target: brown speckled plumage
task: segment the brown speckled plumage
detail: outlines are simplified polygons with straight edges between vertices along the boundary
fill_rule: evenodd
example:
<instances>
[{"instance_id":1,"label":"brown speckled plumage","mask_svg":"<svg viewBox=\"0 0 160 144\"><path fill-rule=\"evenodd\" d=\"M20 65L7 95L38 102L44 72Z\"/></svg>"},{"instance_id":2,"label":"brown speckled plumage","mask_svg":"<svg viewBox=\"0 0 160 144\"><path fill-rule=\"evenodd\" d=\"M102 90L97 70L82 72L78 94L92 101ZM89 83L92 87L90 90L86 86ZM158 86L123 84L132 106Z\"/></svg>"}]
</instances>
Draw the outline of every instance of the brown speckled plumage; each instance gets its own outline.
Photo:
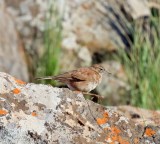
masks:
<instances>
[{"instance_id":1,"label":"brown speckled plumage","mask_svg":"<svg viewBox=\"0 0 160 144\"><path fill-rule=\"evenodd\" d=\"M67 85L71 90L75 90L85 92L89 92L94 89L95 89L97 85L101 82L103 73L106 72L104 68L100 65L97 65L97 64L90 67L86 67L80 68L79 69L64 73L57 76L41 77L36 79L51 79L67 84Z\"/></svg>"}]
</instances>

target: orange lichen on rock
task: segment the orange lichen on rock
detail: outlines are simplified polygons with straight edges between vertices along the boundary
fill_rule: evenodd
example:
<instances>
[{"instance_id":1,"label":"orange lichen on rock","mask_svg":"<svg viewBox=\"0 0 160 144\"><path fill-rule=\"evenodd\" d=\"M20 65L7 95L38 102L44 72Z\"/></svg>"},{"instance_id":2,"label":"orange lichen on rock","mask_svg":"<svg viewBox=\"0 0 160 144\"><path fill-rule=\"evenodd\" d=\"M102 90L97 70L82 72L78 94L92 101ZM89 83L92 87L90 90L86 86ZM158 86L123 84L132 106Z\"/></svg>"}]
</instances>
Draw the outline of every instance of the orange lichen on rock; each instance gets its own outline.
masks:
<instances>
[{"instance_id":1,"label":"orange lichen on rock","mask_svg":"<svg viewBox=\"0 0 160 144\"><path fill-rule=\"evenodd\" d=\"M22 85L27 83L23 81L18 79L14 78L17 84L22 84Z\"/></svg>"},{"instance_id":2,"label":"orange lichen on rock","mask_svg":"<svg viewBox=\"0 0 160 144\"><path fill-rule=\"evenodd\" d=\"M106 138L107 142L109 140L113 141L109 143L111 144L115 144L113 143L117 142L121 144L130 144L127 140L123 139L119 134L121 133L121 130L114 126L112 128L111 126L110 132L107 136Z\"/></svg>"},{"instance_id":3,"label":"orange lichen on rock","mask_svg":"<svg viewBox=\"0 0 160 144\"><path fill-rule=\"evenodd\" d=\"M149 137L153 136L156 132L150 128L146 128L145 133L145 135Z\"/></svg>"},{"instance_id":4,"label":"orange lichen on rock","mask_svg":"<svg viewBox=\"0 0 160 144\"><path fill-rule=\"evenodd\" d=\"M138 138L134 138L134 144L138 144L139 143L139 139Z\"/></svg>"},{"instance_id":5,"label":"orange lichen on rock","mask_svg":"<svg viewBox=\"0 0 160 144\"><path fill-rule=\"evenodd\" d=\"M37 113L36 112L32 112L31 115L33 116L37 116Z\"/></svg>"},{"instance_id":6,"label":"orange lichen on rock","mask_svg":"<svg viewBox=\"0 0 160 144\"><path fill-rule=\"evenodd\" d=\"M104 124L107 122L109 117L107 112L104 113L102 118L97 118L97 122L99 125Z\"/></svg>"},{"instance_id":7,"label":"orange lichen on rock","mask_svg":"<svg viewBox=\"0 0 160 144\"><path fill-rule=\"evenodd\" d=\"M118 136L118 142L121 144L130 144L130 142L129 142L121 137L122 136Z\"/></svg>"},{"instance_id":8,"label":"orange lichen on rock","mask_svg":"<svg viewBox=\"0 0 160 144\"><path fill-rule=\"evenodd\" d=\"M20 89L16 88L12 91L14 94L19 94L21 92Z\"/></svg>"},{"instance_id":9,"label":"orange lichen on rock","mask_svg":"<svg viewBox=\"0 0 160 144\"><path fill-rule=\"evenodd\" d=\"M0 115L6 115L8 112L5 110L0 109Z\"/></svg>"},{"instance_id":10,"label":"orange lichen on rock","mask_svg":"<svg viewBox=\"0 0 160 144\"><path fill-rule=\"evenodd\" d=\"M120 135L121 130L116 127L111 127L112 134L113 133L118 135L119 133Z\"/></svg>"}]
</instances>

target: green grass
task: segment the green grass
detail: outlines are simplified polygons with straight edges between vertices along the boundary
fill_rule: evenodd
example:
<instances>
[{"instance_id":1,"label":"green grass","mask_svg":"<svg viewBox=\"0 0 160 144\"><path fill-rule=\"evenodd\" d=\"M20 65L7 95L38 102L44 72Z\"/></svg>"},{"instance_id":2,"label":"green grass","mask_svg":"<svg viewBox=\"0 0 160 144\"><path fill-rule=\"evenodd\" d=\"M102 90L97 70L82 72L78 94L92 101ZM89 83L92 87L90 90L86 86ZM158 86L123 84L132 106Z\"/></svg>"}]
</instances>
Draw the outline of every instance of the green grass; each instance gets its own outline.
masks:
<instances>
[{"instance_id":1,"label":"green grass","mask_svg":"<svg viewBox=\"0 0 160 144\"><path fill-rule=\"evenodd\" d=\"M133 42L131 48L131 50L127 53L123 51L120 51L121 60L124 65L125 69L127 73L128 79L130 86L130 101L132 105L143 107L145 108L158 109L160 108L160 20L159 16L160 16L157 12L153 11L153 16L149 19L148 24L149 22L149 29L145 30L141 28L142 23L138 22L132 30L133 34ZM62 30L61 22L61 18L58 13L56 6L56 0L54 0L52 4L49 4L50 8L49 13L49 17L46 17L46 30L44 36L44 53L39 61L36 75L37 77L42 76L58 75L60 69L59 65L59 61L61 52ZM55 81L43 81L43 83L49 83L55 85ZM54 21L52 21L54 17Z\"/></svg>"},{"instance_id":2,"label":"green grass","mask_svg":"<svg viewBox=\"0 0 160 144\"><path fill-rule=\"evenodd\" d=\"M128 53L122 52L120 52L121 58L121 60L124 65L125 69L127 73L130 86L130 93L131 97L130 101L132 105L139 106L145 108L156 109L160 109L160 21L159 14L154 12L152 17L148 20L149 26L147 29L142 28L142 23L145 24L142 22L137 22L139 23L135 25L133 32L133 43L131 47L131 49Z\"/></svg>"},{"instance_id":3,"label":"green grass","mask_svg":"<svg viewBox=\"0 0 160 144\"><path fill-rule=\"evenodd\" d=\"M49 9L48 16L46 16L46 20L44 36L44 52L42 57L40 58L37 70L37 77L42 76L46 76L57 75L59 72L59 68L60 70L59 64L61 49L61 43L62 39L61 34L62 32L61 17L58 12L56 0L53 0L52 3L48 3ZM40 82L43 83L55 85L55 81L45 80Z\"/></svg>"}]
</instances>

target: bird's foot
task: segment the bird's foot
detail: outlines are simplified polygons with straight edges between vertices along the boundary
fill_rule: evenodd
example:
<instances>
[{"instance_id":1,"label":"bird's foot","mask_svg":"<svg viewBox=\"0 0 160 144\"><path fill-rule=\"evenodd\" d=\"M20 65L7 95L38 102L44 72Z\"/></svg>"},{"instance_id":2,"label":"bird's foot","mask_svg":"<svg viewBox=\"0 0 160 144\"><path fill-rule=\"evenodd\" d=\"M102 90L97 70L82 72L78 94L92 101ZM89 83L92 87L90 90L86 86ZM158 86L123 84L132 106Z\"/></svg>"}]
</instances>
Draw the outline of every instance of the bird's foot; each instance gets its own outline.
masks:
<instances>
[{"instance_id":1,"label":"bird's foot","mask_svg":"<svg viewBox=\"0 0 160 144\"><path fill-rule=\"evenodd\" d=\"M81 92L85 95L89 95L95 97L97 97L99 99L104 99L104 97L96 94L84 92Z\"/></svg>"}]
</instances>

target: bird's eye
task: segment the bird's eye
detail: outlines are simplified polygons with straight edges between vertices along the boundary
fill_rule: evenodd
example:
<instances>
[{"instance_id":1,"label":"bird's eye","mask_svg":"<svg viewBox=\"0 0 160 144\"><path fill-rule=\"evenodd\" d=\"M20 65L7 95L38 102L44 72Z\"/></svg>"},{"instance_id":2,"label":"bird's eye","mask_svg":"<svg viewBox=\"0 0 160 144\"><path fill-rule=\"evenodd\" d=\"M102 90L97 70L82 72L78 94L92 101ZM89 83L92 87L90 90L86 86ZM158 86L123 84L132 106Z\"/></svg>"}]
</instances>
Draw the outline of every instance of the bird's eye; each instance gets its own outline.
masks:
<instances>
[{"instance_id":1,"label":"bird's eye","mask_svg":"<svg viewBox=\"0 0 160 144\"><path fill-rule=\"evenodd\" d=\"M103 68L100 68L100 71L103 71Z\"/></svg>"}]
</instances>

